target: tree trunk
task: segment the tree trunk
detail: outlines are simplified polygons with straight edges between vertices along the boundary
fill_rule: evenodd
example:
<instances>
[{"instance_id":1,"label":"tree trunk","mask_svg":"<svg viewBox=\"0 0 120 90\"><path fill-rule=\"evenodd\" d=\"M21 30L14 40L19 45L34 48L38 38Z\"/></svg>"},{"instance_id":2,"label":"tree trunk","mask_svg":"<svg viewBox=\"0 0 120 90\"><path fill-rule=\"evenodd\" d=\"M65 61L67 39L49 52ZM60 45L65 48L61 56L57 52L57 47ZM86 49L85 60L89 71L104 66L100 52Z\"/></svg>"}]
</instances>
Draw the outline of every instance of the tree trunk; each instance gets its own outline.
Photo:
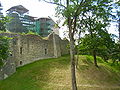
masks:
<instances>
[{"instance_id":1,"label":"tree trunk","mask_svg":"<svg viewBox=\"0 0 120 90\"><path fill-rule=\"evenodd\" d=\"M120 45L120 17L118 22L119 22L118 30L119 34L119 43ZM119 62L120 60L120 55L119 57ZM120 46L119 45L119 50L120 50Z\"/></svg>"},{"instance_id":2,"label":"tree trunk","mask_svg":"<svg viewBox=\"0 0 120 90\"><path fill-rule=\"evenodd\" d=\"M74 43L74 32L72 30L72 21L73 21L69 15L67 19L68 20L67 24L69 29L69 33L70 43L70 55L71 59L70 57L71 61L71 72L72 86L72 90L77 90L76 78L75 71L75 62L74 53L75 55L74 50L75 52ZM69 0L65 0L68 2L66 2L67 6L68 9L69 5ZM74 26L75 28L77 27L75 26ZM76 22L75 21L75 23L76 23Z\"/></svg>"},{"instance_id":3,"label":"tree trunk","mask_svg":"<svg viewBox=\"0 0 120 90\"><path fill-rule=\"evenodd\" d=\"M72 90L77 90L76 78L75 71L75 64L74 51L75 47L74 49L74 40L71 36L70 39L70 49L71 63L71 71L72 85Z\"/></svg>"},{"instance_id":4,"label":"tree trunk","mask_svg":"<svg viewBox=\"0 0 120 90\"><path fill-rule=\"evenodd\" d=\"M79 50L80 40L81 30L78 35L79 35L78 42L78 47L76 51L77 51L77 56L75 64L76 65L76 69L78 69L78 65L79 55Z\"/></svg>"},{"instance_id":5,"label":"tree trunk","mask_svg":"<svg viewBox=\"0 0 120 90\"><path fill-rule=\"evenodd\" d=\"M94 59L94 63L96 67L98 67L96 57L96 53L94 45L93 47L93 51L92 52ZM94 38L92 29L91 28L91 23L90 24L90 27L89 31L92 39L93 38ZM90 15L89 17L89 23L90 21L91 22L90 18Z\"/></svg>"},{"instance_id":6,"label":"tree trunk","mask_svg":"<svg viewBox=\"0 0 120 90\"><path fill-rule=\"evenodd\" d=\"M96 67L98 67L97 62L96 55L96 51L94 49L93 51L94 63Z\"/></svg>"},{"instance_id":7,"label":"tree trunk","mask_svg":"<svg viewBox=\"0 0 120 90\"><path fill-rule=\"evenodd\" d=\"M78 64L79 54L77 52L77 57L75 59L75 64L77 70L78 68Z\"/></svg>"}]
</instances>

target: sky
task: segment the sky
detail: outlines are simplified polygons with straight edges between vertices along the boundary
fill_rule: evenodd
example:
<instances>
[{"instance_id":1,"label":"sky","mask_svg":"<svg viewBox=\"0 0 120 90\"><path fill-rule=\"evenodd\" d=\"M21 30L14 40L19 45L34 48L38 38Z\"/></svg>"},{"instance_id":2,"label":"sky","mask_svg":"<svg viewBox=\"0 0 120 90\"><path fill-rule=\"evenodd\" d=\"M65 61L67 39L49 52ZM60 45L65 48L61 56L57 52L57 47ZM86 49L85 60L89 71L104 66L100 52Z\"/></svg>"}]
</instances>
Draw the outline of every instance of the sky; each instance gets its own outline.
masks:
<instances>
[{"instance_id":1,"label":"sky","mask_svg":"<svg viewBox=\"0 0 120 90\"><path fill-rule=\"evenodd\" d=\"M5 11L12 7L12 6L21 5L22 5L29 10L29 14L30 16L39 17L37 18L42 17L46 17L50 16L55 22L59 19L55 17L55 5L50 4L37 0L0 0L1 3L3 7L3 12L5 15ZM117 28L116 27L116 23L112 23L111 27L109 29L109 33L112 33L118 35ZM60 32L60 36L63 37L64 37L63 31L64 32L66 28L62 27L60 26L62 25L58 25L62 28L58 31Z\"/></svg>"}]
</instances>

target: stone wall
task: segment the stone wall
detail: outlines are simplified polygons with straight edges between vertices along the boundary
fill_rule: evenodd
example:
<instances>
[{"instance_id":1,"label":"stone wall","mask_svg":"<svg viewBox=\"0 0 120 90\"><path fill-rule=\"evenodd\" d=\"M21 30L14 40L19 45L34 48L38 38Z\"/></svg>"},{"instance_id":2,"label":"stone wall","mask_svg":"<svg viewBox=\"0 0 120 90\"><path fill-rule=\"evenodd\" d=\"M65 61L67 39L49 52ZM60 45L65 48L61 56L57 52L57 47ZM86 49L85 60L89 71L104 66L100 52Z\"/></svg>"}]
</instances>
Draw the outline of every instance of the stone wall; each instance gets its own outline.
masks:
<instances>
[{"instance_id":1,"label":"stone wall","mask_svg":"<svg viewBox=\"0 0 120 90\"><path fill-rule=\"evenodd\" d=\"M66 40L61 40L60 43L61 51L61 55L65 55L69 53L69 46L68 48L69 44L69 42L66 38Z\"/></svg>"},{"instance_id":2,"label":"stone wall","mask_svg":"<svg viewBox=\"0 0 120 90\"><path fill-rule=\"evenodd\" d=\"M26 64L31 63L33 62L41 59L54 58L60 57L61 55L68 54L69 52L68 48L67 47L67 46L69 42L66 40L61 40L61 38L57 35L53 33L48 36L49 37L44 38L44 39L39 36L35 35L27 35L13 34L5 33L1 33L0 35L5 36L12 37L11 43L10 45L12 54L11 55L11 59L5 62L6 63L0 70L1 70L0 73L0 80L1 78L3 79L15 72L15 68L21 66L25 65Z\"/></svg>"},{"instance_id":3,"label":"stone wall","mask_svg":"<svg viewBox=\"0 0 120 90\"><path fill-rule=\"evenodd\" d=\"M21 66L26 64L29 63L33 62L40 59L51 58L55 57L54 56L53 43L48 37L48 40L42 39L41 37L34 35L22 35L24 36L20 36L14 39L14 43L12 47L13 47L13 51L11 52L13 52L13 56L15 60L16 64L16 66Z\"/></svg>"},{"instance_id":4,"label":"stone wall","mask_svg":"<svg viewBox=\"0 0 120 90\"><path fill-rule=\"evenodd\" d=\"M0 80L2 80L6 78L16 72L16 68L14 60L10 57L11 58L9 58L6 60L4 60L4 64L1 68L0 66Z\"/></svg>"},{"instance_id":5,"label":"stone wall","mask_svg":"<svg viewBox=\"0 0 120 90\"><path fill-rule=\"evenodd\" d=\"M4 33L0 34L1 35L10 37L14 38L12 40L12 42L11 46L12 56L15 61L16 67L22 66L29 63L33 62L37 60L49 58L54 58L62 56L60 55L68 54L69 52L67 48L67 46L69 42L67 40L63 40L57 35L53 33L49 35L49 36L44 39L39 36L35 35L25 35L15 34Z\"/></svg>"}]
</instances>

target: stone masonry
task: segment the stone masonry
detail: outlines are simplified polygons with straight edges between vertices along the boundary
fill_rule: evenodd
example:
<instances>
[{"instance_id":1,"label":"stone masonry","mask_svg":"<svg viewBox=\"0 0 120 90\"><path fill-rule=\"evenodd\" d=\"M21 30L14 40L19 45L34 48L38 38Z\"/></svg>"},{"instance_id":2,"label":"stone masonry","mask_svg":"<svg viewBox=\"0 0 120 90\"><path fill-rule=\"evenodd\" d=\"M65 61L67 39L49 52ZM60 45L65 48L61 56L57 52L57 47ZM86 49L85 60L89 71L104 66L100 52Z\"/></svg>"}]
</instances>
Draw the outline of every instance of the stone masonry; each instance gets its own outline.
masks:
<instances>
[{"instance_id":1,"label":"stone masonry","mask_svg":"<svg viewBox=\"0 0 120 90\"><path fill-rule=\"evenodd\" d=\"M69 43L68 40L63 40L57 35L53 33L52 33L47 37L44 39L39 36L35 35L27 35L13 34L5 33L1 33L0 35L5 36L12 37L13 39L11 41L10 48L12 53L9 59L5 61L7 62L2 68L1 66L0 73L0 80L4 79L9 76L16 71L16 67L22 66L26 64L31 63L33 62L41 59L54 58L60 57L60 56L65 54L69 54L69 51L67 47L68 43Z\"/></svg>"}]
</instances>

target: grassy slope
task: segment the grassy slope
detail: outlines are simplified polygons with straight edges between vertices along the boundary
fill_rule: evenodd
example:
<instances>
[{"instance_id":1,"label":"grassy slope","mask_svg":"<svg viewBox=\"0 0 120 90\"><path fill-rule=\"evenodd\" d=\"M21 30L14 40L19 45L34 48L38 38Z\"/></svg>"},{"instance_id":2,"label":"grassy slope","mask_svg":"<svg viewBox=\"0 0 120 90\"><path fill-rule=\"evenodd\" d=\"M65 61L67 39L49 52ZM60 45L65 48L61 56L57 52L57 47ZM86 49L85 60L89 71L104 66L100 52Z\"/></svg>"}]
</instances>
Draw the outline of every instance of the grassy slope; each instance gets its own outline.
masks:
<instances>
[{"instance_id":1,"label":"grassy slope","mask_svg":"<svg viewBox=\"0 0 120 90\"><path fill-rule=\"evenodd\" d=\"M109 90L109 89L112 90L110 89L116 90L120 90L120 86L119 88L120 82L120 67L110 66L109 63L102 62L104 61L100 58L99 57L97 58L99 62L98 61L99 68L96 68L93 63L93 57L91 56L79 56L77 74L78 79L79 77L78 82L79 86L81 84L84 86L85 85L89 87L90 90L90 86L91 88L91 90L94 89L91 86L96 87L95 88L95 90L102 90L100 89Z\"/></svg>"},{"instance_id":2,"label":"grassy slope","mask_svg":"<svg viewBox=\"0 0 120 90\"><path fill-rule=\"evenodd\" d=\"M55 59L51 59L41 60L24 66L17 69L17 72L8 78L2 81L0 81L0 90L70 90L71 88L71 82L70 67L69 56L65 56ZM77 76L78 90L112 90L120 90L120 87L118 87L118 84L120 84L119 77L120 79L119 75L117 75L119 71L116 69L111 68L109 65L103 63L99 63L99 68L94 67L94 66L89 58L90 57L85 58L85 56L80 56L79 59L80 59L78 63ZM116 70L118 71L115 71Z\"/></svg>"}]
</instances>

